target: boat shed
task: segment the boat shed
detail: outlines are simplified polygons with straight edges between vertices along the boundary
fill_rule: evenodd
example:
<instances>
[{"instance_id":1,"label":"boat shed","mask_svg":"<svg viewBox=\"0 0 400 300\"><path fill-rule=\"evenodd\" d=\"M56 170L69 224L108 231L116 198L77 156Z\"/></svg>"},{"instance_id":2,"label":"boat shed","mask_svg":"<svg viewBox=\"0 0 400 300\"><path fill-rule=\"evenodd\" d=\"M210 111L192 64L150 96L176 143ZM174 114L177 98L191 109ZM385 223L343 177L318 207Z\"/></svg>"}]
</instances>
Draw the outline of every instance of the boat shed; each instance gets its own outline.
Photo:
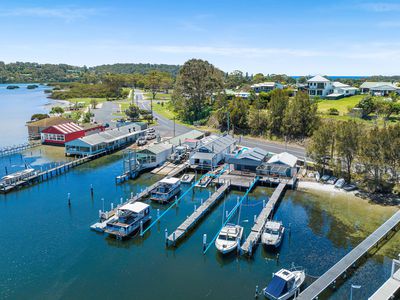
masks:
<instances>
[{"instance_id":1,"label":"boat shed","mask_svg":"<svg viewBox=\"0 0 400 300\"><path fill-rule=\"evenodd\" d=\"M297 173L297 168L296 166L298 158L290 153L284 152L277 154L273 155L266 163L262 163L257 169L257 173L263 175L279 176L288 177L294 177Z\"/></svg>"},{"instance_id":2,"label":"boat shed","mask_svg":"<svg viewBox=\"0 0 400 300\"><path fill-rule=\"evenodd\" d=\"M232 154L227 157L226 162L234 165L234 169L239 171L252 172L256 172L256 168L266 161L269 153L266 151L257 147L249 149L245 148L240 153L236 155L232 155Z\"/></svg>"},{"instance_id":3,"label":"boat shed","mask_svg":"<svg viewBox=\"0 0 400 300\"><path fill-rule=\"evenodd\" d=\"M190 144L194 140L198 140L198 141L205 136L204 132L203 132L196 130L192 130L190 131L175 137L168 140L168 143L175 145L175 146L179 146L183 144L187 144L186 142L188 139L189 143Z\"/></svg>"},{"instance_id":4,"label":"boat shed","mask_svg":"<svg viewBox=\"0 0 400 300\"><path fill-rule=\"evenodd\" d=\"M201 145L196 149L194 153L190 158L190 164L192 168L211 170L218 166L233 150L236 144L236 140L229 135L221 136L212 135L207 137L203 139Z\"/></svg>"},{"instance_id":5,"label":"boat shed","mask_svg":"<svg viewBox=\"0 0 400 300\"><path fill-rule=\"evenodd\" d=\"M164 143L160 143L154 144L146 148L136 151L136 157L137 161L140 165L140 168L143 169L153 168L158 166L164 163L172 153L174 146L170 144Z\"/></svg>"},{"instance_id":6,"label":"boat shed","mask_svg":"<svg viewBox=\"0 0 400 300\"><path fill-rule=\"evenodd\" d=\"M40 120L29 122L28 121L26 125L28 129L28 133L29 139L33 140L34 139L40 139L41 137L41 132L45 129L51 126L63 124L71 122L71 120L66 118L60 117L49 117Z\"/></svg>"},{"instance_id":7,"label":"boat shed","mask_svg":"<svg viewBox=\"0 0 400 300\"><path fill-rule=\"evenodd\" d=\"M72 122L68 122L70 123L65 123L48 127L41 132L41 140L43 144L60 145L64 145L65 143L84 136L92 134L98 132L104 131L104 126L96 124L89 126L82 127Z\"/></svg>"},{"instance_id":8,"label":"boat shed","mask_svg":"<svg viewBox=\"0 0 400 300\"><path fill-rule=\"evenodd\" d=\"M65 152L67 156L72 155L79 156L83 156L95 154L105 151L112 151L117 150L123 147L133 143L140 137L145 135L145 130L140 130L140 126L134 124L130 124L113 129L83 137L65 143Z\"/></svg>"}]
</instances>

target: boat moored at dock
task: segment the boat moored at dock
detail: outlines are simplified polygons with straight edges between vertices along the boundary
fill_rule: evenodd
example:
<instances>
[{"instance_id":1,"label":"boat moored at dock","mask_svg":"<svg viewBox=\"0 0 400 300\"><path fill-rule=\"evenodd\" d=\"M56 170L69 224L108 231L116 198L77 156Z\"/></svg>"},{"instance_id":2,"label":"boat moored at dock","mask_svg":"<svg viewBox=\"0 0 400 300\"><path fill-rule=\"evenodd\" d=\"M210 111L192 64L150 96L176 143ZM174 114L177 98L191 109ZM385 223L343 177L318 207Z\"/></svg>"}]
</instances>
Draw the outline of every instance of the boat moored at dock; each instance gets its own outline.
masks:
<instances>
[{"instance_id":1,"label":"boat moored at dock","mask_svg":"<svg viewBox=\"0 0 400 300\"><path fill-rule=\"evenodd\" d=\"M159 181L159 183L157 187L151 193L150 199L153 201L158 201L156 202L164 203L169 202L171 198L172 198L180 192L180 186L181 182L179 178L169 177L171 178L165 178Z\"/></svg>"},{"instance_id":2,"label":"boat moored at dock","mask_svg":"<svg viewBox=\"0 0 400 300\"><path fill-rule=\"evenodd\" d=\"M218 251L222 253L222 254L226 254L231 252L236 249L240 246L240 241L243 235L243 227L238 225L230 224L228 224L222 228L216 240L215 241L215 245Z\"/></svg>"},{"instance_id":3,"label":"boat moored at dock","mask_svg":"<svg viewBox=\"0 0 400 300\"><path fill-rule=\"evenodd\" d=\"M30 177L36 175L37 171L36 170L32 168L29 168L24 170L10 174L5 176L0 179L0 186L8 186L13 185Z\"/></svg>"},{"instance_id":4,"label":"boat moored at dock","mask_svg":"<svg viewBox=\"0 0 400 300\"><path fill-rule=\"evenodd\" d=\"M147 222L151 220L150 211L150 206L142 202L136 202L132 203L128 203L122 206L117 209L117 218L111 218L106 224L104 231L110 235L120 239L127 237L132 234L136 231Z\"/></svg>"},{"instance_id":5,"label":"boat moored at dock","mask_svg":"<svg viewBox=\"0 0 400 300\"><path fill-rule=\"evenodd\" d=\"M266 298L272 300L285 300L290 298L296 294L299 291L301 286L305 280L305 270L292 269L294 270L281 269L276 273L274 273L271 281L266 288L263 289L263 293Z\"/></svg>"},{"instance_id":6,"label":"boat moored at dock","mask_svg":"<svg viewBox=\"0 0 400 300\"><path fill-rule=\"evenodd\" d=\"M279 247L282 241L284 232L284 227L280 221L267 221L266 225L261 237L262 244L266 246L271 246L277 248Z\"/></svg>"}]
</instances>

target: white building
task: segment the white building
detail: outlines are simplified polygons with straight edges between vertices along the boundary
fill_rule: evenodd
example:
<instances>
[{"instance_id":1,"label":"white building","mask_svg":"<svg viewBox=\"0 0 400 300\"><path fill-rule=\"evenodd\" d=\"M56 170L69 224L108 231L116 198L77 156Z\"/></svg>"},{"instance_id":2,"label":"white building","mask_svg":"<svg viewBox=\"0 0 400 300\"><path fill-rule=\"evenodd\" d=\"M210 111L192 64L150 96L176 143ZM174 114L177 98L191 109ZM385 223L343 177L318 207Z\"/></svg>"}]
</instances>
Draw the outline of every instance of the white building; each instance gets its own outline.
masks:
<instances>
[{"instance_id":1,"label":"white building","mask_svg":"<svg viewBox=\"0 0 400 300\"><path fill-rule=\"evenodd\" d=\"M226 155L232 152L234 148L236 143L235 139L228 135L222 136L211 135L203 139L200 146L196 149L194 153L190 158L190 164L192 168L211 170L217 167L221 162L225 160Z\"/></svg>"},{"instance_id":2,"label":"white building","mask_svg":"<svg viewBox=\"0 0 400 300\"><path fill-rule=\"evenodd\" d=\"M308 90L309 96L313 97L318 96L323 98L330 94L332 94L334 88L332 82L328 79L322 76L318 75L317 75L307 81L308 85Z\"/></svg>"},{"instance_id":3,"label":"white building","mask_svg":"<svg viewBox=\"0 0 400 300\"><path fill-rule=\"evenodd\" d=\"M326 98L331 99L337 99L345 97L354 95L358 93L359 89L355 87L349 86L351 85L344 84L340 82L333 82L332 87L333 85L333 93L327 95Z\"/></svg>"},{"instance_id":4,"label":"white building","mask_svg":"<svg viewBox=\"0 0 400 300\"><path fill-rule=\"evenodd\" d=\"M360 87L362 93L364 94L369 93L372 95L382 96L386 96L393 92L396 92L400 94L400 87L399 87L394 84L390 82L364 82Z\"/></svg>"},{"instance_id":5,"label":"white building","mask_svg":"<svg viewBox=\"0 0 400 300\"><path fill-rule=\"evenodd\" d=\"M251 87L256 93L265 92L269 92L275 89L283 89L283 85L279 83L275 82L262 82L264 83L260 83L251 85Z\"/></svg>"},{"instance_id":6,"label":"white building","mask_svg":"<svg viewBox=\"0 0 400 300\"><path fill-rule=\"evenodd\" d=\"M262 163L257 169L257 173L263 175L275 176L292 177L297 174L297 168L296 166L298 158L292 154L285 152L273 155L266 163Z\"/></svg>"}]
</instances>

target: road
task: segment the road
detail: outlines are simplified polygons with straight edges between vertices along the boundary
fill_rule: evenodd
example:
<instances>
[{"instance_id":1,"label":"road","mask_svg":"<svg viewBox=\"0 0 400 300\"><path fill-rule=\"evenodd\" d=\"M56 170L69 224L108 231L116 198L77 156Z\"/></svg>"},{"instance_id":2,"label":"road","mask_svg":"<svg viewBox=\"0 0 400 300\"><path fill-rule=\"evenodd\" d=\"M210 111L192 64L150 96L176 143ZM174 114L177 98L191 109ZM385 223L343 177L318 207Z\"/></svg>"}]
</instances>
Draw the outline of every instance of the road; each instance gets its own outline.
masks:
<instances>
[{"instance_id":1,"label":"road","mask_svg":"<svg viewBox=\"0 0 400 300\"><path fill-rule=\"evenodd\" d=\"M113 119L118 118L113 114L118 112L119 110L119 105L116 103L107 101L102 103L102 107L92 110L94 114L94 119L97 123L101 124L105 124L108 123L112 128L116 126L116 123L112 121Z\"/></svg>"},{"instance_id":2,"label":"road","mask_svg":"<svg viewBox=\"0 0 400 300\"><path fill-rule=\"evenodd\" d=\"M305 157L306 152L304 148L299 147L290 145L286 146L282 144L266 140L262 140L244 137L240 139L240 144L249 147L258 147L272 153L288 152L296 156L301 159ZM154 113L154 115L157 119L158 124L155 128L159 131L161 135L166 136L173 136L174 121L168 119L161 115ZM144 99L142 91L135 90L135 95L134 97L135 101L140 108L150 110L150 101ZM191 128L179 124L175 124L175 134L178 135L187 132L191 130Z\"/></svg>"}]
</instances>

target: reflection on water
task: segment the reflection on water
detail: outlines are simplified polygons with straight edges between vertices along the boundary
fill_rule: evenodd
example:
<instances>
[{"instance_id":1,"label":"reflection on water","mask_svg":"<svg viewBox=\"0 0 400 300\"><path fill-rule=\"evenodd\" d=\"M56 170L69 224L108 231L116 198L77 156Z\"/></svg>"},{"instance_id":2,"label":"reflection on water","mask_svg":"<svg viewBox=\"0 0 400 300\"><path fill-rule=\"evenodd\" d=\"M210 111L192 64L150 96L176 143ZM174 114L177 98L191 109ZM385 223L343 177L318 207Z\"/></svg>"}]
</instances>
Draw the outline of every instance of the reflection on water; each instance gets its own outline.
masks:
<instances>
[{"instance_id":1,"label":"reflection on water","mask_svg":"<svg viewBox=\"0 0 400 300\"><path fill-rule=\"evenodd\" d=\"M0 221L1 235L0 252L3 258L0 263L0 298L69 299L93 298L150 299L253 299L256 284L263 288L270 280L272 272L293 265L305 267L309 275L317 276L323 273L389 217L396 209L392 207L381 207L356 198L336 195L318 195L288 190L273 218L282 221L287 230L279 250L266 249L259 244L252 258L238 257L235 252L228 256L223 256L212 246L205 256L202 252L203 234L207 234L208 243L221 227L224 215L234 207L238 197L243 196L244 191L231 191L190 233L176 248L165 248L165 228L170 233L179 226L201 201L206 199L213 188L197 188L185 195L177 207L172 209L141 239L138 235L127 241L120 241L89 230L89 226L97 220L98 210L102 209L103 201L106 208L142 190L161 178L146 172L135 180L116 186L113 178L121 173L122 166L120 152L81 166L51 180L5 195L0 195ZM344 299L348 297L350 283L362 284L353 299L365 299L386 280L390 271L390 257L396 257L400 242L398 233L394 238L358 268L350 278L332 294L331 299ZM38 168L66 159L61 148L53 147L39 147L25 153L0 159L0 172L6 169L21 169L25 162ZM261 210L263 200L267 201L274 189L258 186L243 203L239 219L237 214L230 221L244 226L245 236L249 234L254 218ZM168 206L149 202L152 208L153 221L159 208L163 213ZM67 193L71 193L71 206L67 206ZM90 195L90 185L94 186L94 195ZM182 185L182 193L190 186Z\"/></svg>"}]
</instances>

